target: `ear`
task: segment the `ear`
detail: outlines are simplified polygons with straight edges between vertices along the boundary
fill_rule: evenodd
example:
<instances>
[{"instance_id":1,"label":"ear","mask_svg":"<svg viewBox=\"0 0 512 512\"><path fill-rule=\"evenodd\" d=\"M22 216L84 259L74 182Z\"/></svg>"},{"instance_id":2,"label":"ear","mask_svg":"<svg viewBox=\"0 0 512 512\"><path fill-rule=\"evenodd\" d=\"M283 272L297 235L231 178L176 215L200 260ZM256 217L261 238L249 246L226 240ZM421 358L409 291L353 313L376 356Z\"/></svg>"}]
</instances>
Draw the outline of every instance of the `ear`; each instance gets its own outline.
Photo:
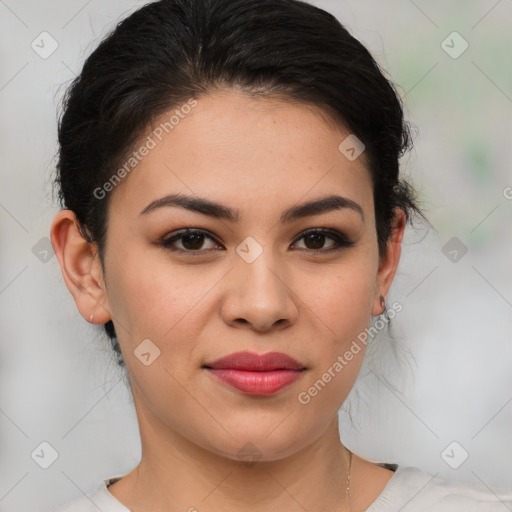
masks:
<instances>
[{"instance_id":1,"label":"ear","mask_svg":"<svg viewBox=\"0 0 512 512\"><path fill-rule=\"evenodd\" d=\"M62 274L67 287L73 296L79 312L87 321L91 322L91 313L93 317L92 323L101 324L108 322L111 318L110 309L108 304L103 275L96 244L92 244L85 239L79 229L79 225L75 215L71 210L61 210L55 217L51 226L51 242L60 265Z\"/></svg>"},{"instance_id":2,"label":"ear","mask_svg":"<svg viewBox=\"0 0 512 512\"><path fill-rule=\"evenodd\" d=\"M406 224L406 219L404 211L400 208L396 208L394 217L392 224L391 236L386 245L386 252L381 256L377 275L375 296L373 302L372 315L377 316L383 313L383 308L380 299L380 294L386 298L397 270L400 258L401 250L401 245Z\"/></svg>"}]
</instances>

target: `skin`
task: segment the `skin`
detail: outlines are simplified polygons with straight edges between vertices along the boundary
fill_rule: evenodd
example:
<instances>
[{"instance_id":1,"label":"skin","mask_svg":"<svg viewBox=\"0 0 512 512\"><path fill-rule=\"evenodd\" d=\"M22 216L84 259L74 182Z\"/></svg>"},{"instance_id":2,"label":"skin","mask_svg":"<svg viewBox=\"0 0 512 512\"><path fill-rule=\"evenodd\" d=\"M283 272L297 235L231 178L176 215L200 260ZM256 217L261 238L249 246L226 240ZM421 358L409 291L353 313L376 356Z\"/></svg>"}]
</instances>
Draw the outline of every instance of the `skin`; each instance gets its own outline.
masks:
<instances>
[{"instance_id":1,"label":"skin","mask_svg":"<svg viewBox=\"0 0 512 512\"><path fill-rule=\"evenodd\" d=\"M394 473L353 454L350 507L344 492L349 458L339 436L337 412L354 384L364 355L364 347L306 406L296 398L316 382L369 324L371 317L383 313L379 295L387 296L399 262L405 215L397 208L393 232L383 256L379 258L371 180L364 155L351 162L337 149L349 132L329 123L316 108L268 98L255 99L231 88L199 98L197 106L173 129L108 196L110 203L103 272L94 243L89 246L78 231L73 213L62 209L52 223L51 238L66 283L83 317L99 325L113 319L130 377L142 442L142 462L126 476L108 488L111 494L132 511L226 511L286 511L364 510L375 500ZM215 380L202 366L209 361L243 349L261 354L276 350L290 355L308 368L296 382L270 397L252 397ZM179 207L162 207L141 215L146 205L172 192L200 196L240 211L238 222L217 219ZM365 217L348 207L281 224L281 213L292 206L333 194L344 196L359 204ZM173 246L189 252L174 252L158 244L161 239L186 227L204 230L212 235L201 243L179 240ZM319 241L300 236L306 229L325 227L336 230L355 243L330 253L313 253L337 246L329 234ZM235 249L250 235L264 251L253 263L247 263ZM147 367L133 353L144 339L151 339L161 354ZM259 454L258 462L241 461L238 452L250 442Z\"/></svg>"}]
</instances>

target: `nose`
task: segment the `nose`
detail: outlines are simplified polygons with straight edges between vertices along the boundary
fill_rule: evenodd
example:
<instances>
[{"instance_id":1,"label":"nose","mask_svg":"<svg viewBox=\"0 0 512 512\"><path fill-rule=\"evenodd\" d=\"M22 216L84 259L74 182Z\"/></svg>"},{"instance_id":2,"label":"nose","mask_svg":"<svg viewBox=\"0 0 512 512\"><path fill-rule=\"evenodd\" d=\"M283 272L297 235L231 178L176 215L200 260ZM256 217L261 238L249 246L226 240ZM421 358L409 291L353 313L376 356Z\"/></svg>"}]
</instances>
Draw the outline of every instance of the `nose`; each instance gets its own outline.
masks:
<instances>
[{"instance_id":1,"label":"nose","mask_svg":"<svg viewBox=\"0 0 512 512\"><path fill-rule=\"evenodd\" d=\"M290 281L289 274L282 265L278 265L270 250L264 250L256 260L249 264L240 257L236 256L233 270L228 274L226 284L226 292L221 310L222 317L226 324L233 327L245 327L260 332L264 332L274 329L283 329L292 325L297 321L298 309L296 303L299 299L292 289L293 285Z\"/></svg>"}]
</instances>

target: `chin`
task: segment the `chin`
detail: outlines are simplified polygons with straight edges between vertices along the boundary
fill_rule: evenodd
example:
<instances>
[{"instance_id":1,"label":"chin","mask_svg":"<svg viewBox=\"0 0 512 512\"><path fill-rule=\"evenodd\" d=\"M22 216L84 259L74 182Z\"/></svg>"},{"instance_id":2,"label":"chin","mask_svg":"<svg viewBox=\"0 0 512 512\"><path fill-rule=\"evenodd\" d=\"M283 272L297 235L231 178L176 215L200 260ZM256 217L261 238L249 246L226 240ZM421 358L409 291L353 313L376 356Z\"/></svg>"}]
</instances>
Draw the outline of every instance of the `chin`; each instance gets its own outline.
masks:
<instances>
[{"instance_id":1,"label":"chin","mask_svg":"<svg viewBox=\"0 0 512 512\"><path fill-rule=\"evenodd\" d=\"M211 438L203 447L214 453L227 459L249 463L282 460L298 452L302 448L309 445L314 439L311 437L300 437L297 432L296 436L288 429L282 429L276 428L280 420L275 422L273 428L257 429L241 429L238 434L231 428L226 428L234 437L228 436L221 441L217 442Z\"/></svg>"}]
</instances>

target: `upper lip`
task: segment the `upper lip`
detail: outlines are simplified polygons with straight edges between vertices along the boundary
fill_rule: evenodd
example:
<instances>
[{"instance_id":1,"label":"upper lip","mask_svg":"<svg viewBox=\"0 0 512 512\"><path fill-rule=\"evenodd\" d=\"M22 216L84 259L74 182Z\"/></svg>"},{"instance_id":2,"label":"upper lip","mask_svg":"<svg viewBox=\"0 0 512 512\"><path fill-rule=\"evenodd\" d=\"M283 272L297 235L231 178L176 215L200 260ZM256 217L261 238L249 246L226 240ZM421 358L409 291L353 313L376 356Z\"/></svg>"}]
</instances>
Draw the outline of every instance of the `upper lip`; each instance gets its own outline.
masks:
<instances>
[{"instance_id":1,"label":"upper lip","mask_svg":"<svg viewBox=\"0 0 512 512\"><path fill-rule=\"evenodd\" d=\"M204 367L215 369L233 369L251 371L267 371L283 369L290 370L301 370L305 369L304 365L294 359L286 354L278 352L271 352L261 355L254 353L245 351L233 353L212 362L205 363Z\"/></svg>"}]
</instances>

